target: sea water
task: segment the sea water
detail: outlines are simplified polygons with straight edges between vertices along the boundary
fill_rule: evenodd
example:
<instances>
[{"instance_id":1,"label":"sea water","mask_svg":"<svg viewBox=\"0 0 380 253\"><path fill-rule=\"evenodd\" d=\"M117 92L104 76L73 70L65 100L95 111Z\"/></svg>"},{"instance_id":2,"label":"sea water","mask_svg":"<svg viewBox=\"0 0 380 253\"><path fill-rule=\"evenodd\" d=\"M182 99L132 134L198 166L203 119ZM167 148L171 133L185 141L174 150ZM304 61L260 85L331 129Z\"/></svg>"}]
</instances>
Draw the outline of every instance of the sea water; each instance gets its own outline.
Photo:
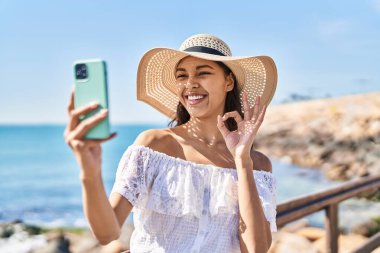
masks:
<instances>
[{"instance_id":1,"label":"sea water","mask_svg":"<svg viewBox=\"0 0 380 253\"><path fill-rule=\"evenodd\" d=\"M81 187L79 177L79 167L71 150L64 140L63 134L65 126L61 125L2 125L0 129L0 223L21 220L30 224L51 227L61 226L70 227L86 227L87 223L84 217L82 209ZM277 199L278 203L297 196L314 192L335 184L325 179L319 170L301 169L295 166L281 162L271 158L273 165L273 172L277 182ZM161 128L166 126L156 125L117 125L112 128L119 134L116 138L103 144L102 167L102 173L107 195L111 192L117 166L122 155L126 148L131 145L141 131L151 128ZM315 223L321 223L321 217L310 220ZM127 222L131 222L131 215Z\"/></svg>"}]
</instances>

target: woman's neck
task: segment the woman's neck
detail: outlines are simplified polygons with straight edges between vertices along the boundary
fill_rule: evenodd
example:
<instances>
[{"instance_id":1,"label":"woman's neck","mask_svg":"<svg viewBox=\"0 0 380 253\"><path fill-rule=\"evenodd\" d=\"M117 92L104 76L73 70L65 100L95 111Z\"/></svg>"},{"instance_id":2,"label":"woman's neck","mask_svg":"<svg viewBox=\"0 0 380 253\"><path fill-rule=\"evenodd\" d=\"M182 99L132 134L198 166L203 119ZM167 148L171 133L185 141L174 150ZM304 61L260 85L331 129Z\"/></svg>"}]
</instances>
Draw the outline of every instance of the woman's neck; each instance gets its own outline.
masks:
<instances>
[{"instance_id":1,"label":"woman's neck","mask_svg":"<svg viewBox=\"0 0 380 253\"><path fill-rule=\"evenodd\" d=\"M213 118L209 118L200 120L197 118L192 118L186 123L182 125L182 126L187 133L189 137L206 145L210 147L215 147L221 145L225 145L225 141L217 126L217 117Z\"/></svg>"}]
</instances>

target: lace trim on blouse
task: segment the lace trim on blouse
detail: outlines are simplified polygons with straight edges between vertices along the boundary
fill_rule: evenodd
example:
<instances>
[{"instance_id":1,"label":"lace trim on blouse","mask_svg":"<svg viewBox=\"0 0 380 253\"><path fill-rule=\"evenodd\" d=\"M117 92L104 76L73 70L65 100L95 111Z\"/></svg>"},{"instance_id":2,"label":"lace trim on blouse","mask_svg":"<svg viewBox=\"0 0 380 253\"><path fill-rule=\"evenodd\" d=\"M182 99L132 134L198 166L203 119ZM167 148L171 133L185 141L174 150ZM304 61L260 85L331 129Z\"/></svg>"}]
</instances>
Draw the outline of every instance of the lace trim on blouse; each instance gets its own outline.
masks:
<instances>
[{"instance_id":1,"label":"lace trim on blouse","mask_svg":"<svg viewBox=\"0 0 380 253\"><path fill-rule=\"evenodd\" d=\"M202 214L204 192L205 188L209 188L210 194L209 211L212 216L225 213L234 214L238 214L238 198L237 183L238 181L236 169L219 167L212 165L200 164L167 155L144 146L136 145L131 145L124 153L119 163L116 175L116 179L112 191L119 193L130 201L134 208L144 209L146 208L159 213L177 216L191 215L200 218ZM276 220L276 182L271 172L263 171L253 170L254 177L256 185L266 219L270 222L271 232L277 231Z\"/></svg>"}]
</instances>

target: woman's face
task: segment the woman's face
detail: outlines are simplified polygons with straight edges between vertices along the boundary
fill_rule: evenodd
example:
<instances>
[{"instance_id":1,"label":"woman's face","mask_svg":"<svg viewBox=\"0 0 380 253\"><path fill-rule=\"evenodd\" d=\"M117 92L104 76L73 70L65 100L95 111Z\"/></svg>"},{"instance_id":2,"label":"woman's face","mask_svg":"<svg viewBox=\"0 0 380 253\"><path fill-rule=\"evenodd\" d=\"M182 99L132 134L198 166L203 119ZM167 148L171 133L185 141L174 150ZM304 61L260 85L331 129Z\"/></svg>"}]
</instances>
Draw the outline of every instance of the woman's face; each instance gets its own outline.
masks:
<instances>
[{"instance_id":1,"label":"woman's face","mask_svg":"<svg viewBox=\"0 0 380 253\"><path fill-rule=\"evenodd\" d=\"M177 94L181 103L182 103L192 117L197 117L197 118L206 116L222 114L224 110L224 105L227 92L233 89L234 85L232 76L231 75L226 76L223 69L215 62L194 57L188 56L180 61L175 71L175 75L177 86Z\"/></svg>"}]
</instances>

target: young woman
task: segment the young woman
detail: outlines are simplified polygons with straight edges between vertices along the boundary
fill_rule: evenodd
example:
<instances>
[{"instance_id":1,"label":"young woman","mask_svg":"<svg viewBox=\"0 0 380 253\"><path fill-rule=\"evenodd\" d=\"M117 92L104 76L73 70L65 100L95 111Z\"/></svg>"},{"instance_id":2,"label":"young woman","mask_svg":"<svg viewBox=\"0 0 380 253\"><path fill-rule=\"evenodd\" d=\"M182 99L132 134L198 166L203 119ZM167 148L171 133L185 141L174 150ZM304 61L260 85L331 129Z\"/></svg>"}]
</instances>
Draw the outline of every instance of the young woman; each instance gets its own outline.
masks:
<instances>
[{"instance_id":1,"label":"young woman","mask_svg":"<svg viewBox=\"0 0 380 253\"><path fill-rule=\"evenodd\" d=\"M141 133L132 145L127 148L120 161L111 195L108 200L101 176L101 143L113 138L115 134L104 140L88 140L83 138L86 132L106 116L108 112L99 113L80 123L78 117L96 109L96 104L74 109L72 92L68 108L70 119L65 132L66 141L73 151L81 168L81 180L83 188L83 201L85 214L96 237L103 245L119 237L122 225L133 208L135 229L131 238L131 252L267 252L271 244L271 232L276 231L276 219L275 182L270 161L266 156L253 148L255 137L263 120L267 106L273 97L277 81L276 67L271 58L265 56L255 57L232 57L229 47L220 39L211 35L199 34L186 39L180 49L156 48L147 52L140 62L137 81L137 97L173 119L170 129L152 129Z\"/></svg>"}]
</instances>

